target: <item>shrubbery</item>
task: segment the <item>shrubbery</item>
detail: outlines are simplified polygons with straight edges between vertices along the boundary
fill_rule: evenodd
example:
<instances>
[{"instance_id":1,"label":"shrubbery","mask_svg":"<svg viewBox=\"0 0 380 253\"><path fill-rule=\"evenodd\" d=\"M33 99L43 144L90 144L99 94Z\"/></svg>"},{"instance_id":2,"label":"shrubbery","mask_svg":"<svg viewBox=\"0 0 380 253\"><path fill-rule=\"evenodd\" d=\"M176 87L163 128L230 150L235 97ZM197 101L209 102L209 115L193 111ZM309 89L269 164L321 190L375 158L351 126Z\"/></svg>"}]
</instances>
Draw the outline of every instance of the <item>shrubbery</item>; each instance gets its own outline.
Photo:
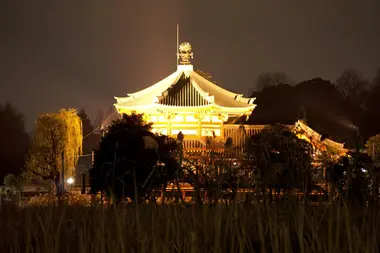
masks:
<instances>
[{"instance_id":1,"label":"shrubbery","mask_svg":"<svg viewBox=\"0 0 380 253\"><path fill-rule=\"evenodd\" d=\"M58 198L56 195L52 194L43 194L36 196L31 197L28 202L29 205L42 207L52 205L57 205L59 201L61 201L69 205L74 205L91 206L94 202L93 203L94 198L91 195L75 193L73 192L74 193L69 193L65 194L62 198Z\"/></svg>"}]
</instances>

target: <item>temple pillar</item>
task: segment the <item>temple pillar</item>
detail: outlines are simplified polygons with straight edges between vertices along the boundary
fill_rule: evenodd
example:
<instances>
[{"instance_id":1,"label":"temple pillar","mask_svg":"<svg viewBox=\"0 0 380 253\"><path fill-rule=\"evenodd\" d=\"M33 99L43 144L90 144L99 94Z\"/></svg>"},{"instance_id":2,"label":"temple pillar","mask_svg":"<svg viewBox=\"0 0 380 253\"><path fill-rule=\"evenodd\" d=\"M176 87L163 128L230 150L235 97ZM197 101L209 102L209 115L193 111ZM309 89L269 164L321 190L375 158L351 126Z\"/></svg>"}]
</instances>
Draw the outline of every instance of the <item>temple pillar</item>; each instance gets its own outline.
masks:
<instances>
[{"instance_id":1,"label":"temple pillar","mask_svg":"<svg viewBox=\"0 0 380 253\"><path fill-rule=\"evenodd\" d=\"M220 124L220 134L221 138L225 139L224 133L224 129L223 125L224 125L222 121Z\"/></svg>"},{"instance_id":2,"label":"temple pillar","mask_svg":"<svg viewBox=\"0 0 380 253\"><path fill-rule=\"evenodd\" d=\"M171 136L172 134L171 118L171 114L167 114L166 116L165 114L165 117L167 121L167 136Z\"/></svg>"},{"instance_id":3,"label":"temple pillar","mask_svg":"<svg viewBox=\"0 0 380 253\"><path fill-rule=\"evenodd\" d=\"M172 129L171 120L169 117L168 124L168 136L171 136L172 134Z\"/></svg>"},{"instance_id":4,"label":"temple pillar","mask_svg":"<svg viewBox=\"0 0 380 253\"><path fill-rule=\"evenodd\" d=\"M204 118L200 115L196 115L198 116L196 118L198 119L197 134L198 137L202 137L202 118Z\"/></svg>"},{"instance_id":5,"label":"temple pillar","mask_svg":"<svg viewBox=\"0 0 380 253\"><path fill-rule=\"evenodd\" d=\"M220 134L221 138L225 139L223 138L225 138L224 133L224 122L228 120L228 115L219 114L220 126Z\"/></svg>"}]
</instances>

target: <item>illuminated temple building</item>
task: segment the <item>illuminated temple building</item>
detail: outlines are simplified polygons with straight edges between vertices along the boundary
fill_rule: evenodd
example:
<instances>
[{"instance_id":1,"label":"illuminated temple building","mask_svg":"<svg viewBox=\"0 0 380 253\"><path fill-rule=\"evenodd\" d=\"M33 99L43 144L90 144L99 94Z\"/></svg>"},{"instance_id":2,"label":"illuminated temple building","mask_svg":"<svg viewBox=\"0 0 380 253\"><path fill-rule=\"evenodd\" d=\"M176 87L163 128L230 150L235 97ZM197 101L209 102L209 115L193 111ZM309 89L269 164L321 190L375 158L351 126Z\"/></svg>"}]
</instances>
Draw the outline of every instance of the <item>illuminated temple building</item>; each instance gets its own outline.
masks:
<instances>
[{"instance_id":1,"label":"illuminated temple building","mask_svg":"<svg viewBox=\"0 0 380 253\"><path fill-rule=\"evenodd\" d=\"M261 125L245 125L233 124L234 120L242 117L249 118L256 106L254 102L256 98L246 98L241 94L229 91L215 84L195 71L191 62L193 55L190 43L185 42L180 45L177 57L180 61L175 72L148 88L129 94L125 97L114 97L117 101L115 106L119 114L143 113L145 121L153 123L153 131L174 137L181 131L184 135L184 150L188 152L195 152L209 149L211 145L214 150L223 150L227 138L231 138L235 149L235 154L239 153L247 136L257 133L265 127ZM301 122L297 122L296 127L299 131L299 136L310 141L313 137L321 138L318 134ZM323 142L343 150L343 145L327 139Z\"/></svg>"}]
</instances>

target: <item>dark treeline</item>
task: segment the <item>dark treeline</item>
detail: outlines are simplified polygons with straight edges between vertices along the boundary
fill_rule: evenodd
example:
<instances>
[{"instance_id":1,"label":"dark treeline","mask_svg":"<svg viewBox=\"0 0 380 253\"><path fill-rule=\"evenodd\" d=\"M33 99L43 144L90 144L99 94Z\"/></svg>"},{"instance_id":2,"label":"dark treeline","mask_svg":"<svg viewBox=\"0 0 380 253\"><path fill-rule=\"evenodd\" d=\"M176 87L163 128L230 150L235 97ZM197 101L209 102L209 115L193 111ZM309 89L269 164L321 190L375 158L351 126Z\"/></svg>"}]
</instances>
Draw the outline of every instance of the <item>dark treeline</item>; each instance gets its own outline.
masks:
<instances>
[{"instance_id":1,"label":"dark treeline","mask_svg":"<svg viewBox=\"0 0 380 253\"><path fill-rule=\"evenodd\" d=\"M252 94L256 99L257 108L253 111L252 115L248 121L249 124L271 124L275 123L292 124L298 119L304 119L314 130L328 135L333 139L337 141L344 142L349 149L354 146L353 134L355 126L359 130L364 143L370 137L380 133L380 111L378 107L378 101L380 101L380 68L374 80L368 81L353 70L347 70L333 83L329 81L318 78L301 82L295 85L291 82L288 84L283 82L290 79L283 74L269 73L264 73L258 77L256 87L261 87L261 90Z\"/></svg>"},{"instance_id":2,"label":"dark treeline","mask_svg":"<svg viewBox=\"0 0 380 253\"><path fill-rule=\"evenodd\" d=\"M30 143L29 137L25 130L24 121L24 116L13 107L9 102L4 105L0 105L0 138L1 142L0 149L0 184L2 184L5 176L10 173L15 174L20 174L23 170L27 153L29 149Z\"/></svg>"},{"instance_id":3,"label":"dark treeline","mask_svg":"<svg viewBox=\"0 0 380 253\"><path fill-rule=\"evenodd\" d=\"M97 148L98 145L100 141L101 135L97 133L99 133L98 127L93 126L89 117L84 109L82 109L78 112L78 116L82 119L83 138L83 154L89 154L91 153L93 149Z\"/></svg>"}]
</instances>

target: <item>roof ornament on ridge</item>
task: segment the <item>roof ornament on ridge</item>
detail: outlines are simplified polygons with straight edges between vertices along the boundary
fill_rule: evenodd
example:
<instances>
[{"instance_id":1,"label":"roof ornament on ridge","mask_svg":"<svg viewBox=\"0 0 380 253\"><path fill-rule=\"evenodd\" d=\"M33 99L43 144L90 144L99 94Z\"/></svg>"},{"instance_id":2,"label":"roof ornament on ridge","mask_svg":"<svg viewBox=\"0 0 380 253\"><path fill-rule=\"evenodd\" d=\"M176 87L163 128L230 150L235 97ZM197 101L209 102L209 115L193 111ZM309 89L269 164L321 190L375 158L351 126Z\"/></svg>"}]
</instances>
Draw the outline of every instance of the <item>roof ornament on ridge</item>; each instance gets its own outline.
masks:
<instances>
[{"instance_id":1,"label":"roof ornament on ridge","mask_svg":"<svg viewBox=\"0 0 380 253\"><path fill-rule=\"evenodd\" d=\"M180 64L183 65L189 65L191 64L190 59L193 59L193 56L192 47L189 42L184 42L180 44L179 48L179 52L177 55L178 59L180 59Z\"/></svg>"}]
</instances>

